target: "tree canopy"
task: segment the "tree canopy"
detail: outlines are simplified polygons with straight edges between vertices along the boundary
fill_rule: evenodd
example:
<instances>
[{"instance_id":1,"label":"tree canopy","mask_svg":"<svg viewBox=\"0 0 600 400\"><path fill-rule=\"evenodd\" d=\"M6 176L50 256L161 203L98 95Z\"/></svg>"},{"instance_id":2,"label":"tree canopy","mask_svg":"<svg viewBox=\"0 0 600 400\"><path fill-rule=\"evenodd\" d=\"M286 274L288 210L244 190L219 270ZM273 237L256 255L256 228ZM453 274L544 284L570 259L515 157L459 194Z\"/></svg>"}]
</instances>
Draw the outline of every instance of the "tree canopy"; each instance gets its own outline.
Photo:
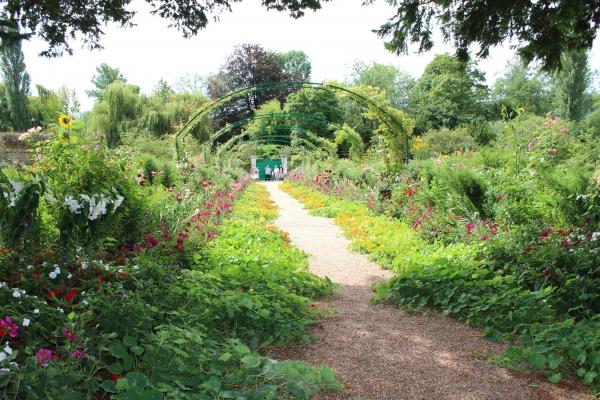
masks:
<instances>
[{"instance_id":1,"label":"tree canopy","mask_svg":"<svg viewBox=\"0 0 600 400\"><path fill-rule=\"evenodd\" d=\"M434 33L439 27L444 41L451 41L457 50L457 54L463 61L467 59L472 45L478 46L477 56L486 57L493 46L501 44L508 39L518 42L518 51L527 63L535 59L541 60L545 69L555 69L560 66L562 53L567 50L581 50L590 49L600 23L600 2L590 0L518 0L510 1L472 0L468 1L458 0L386 0L397 11L376 31L380 37L389 38L386 47L397 54L407 53L410 44L417 43L420 52L429 51L434 45ZM101 48L100 40L103 33L103 26L112 22L128 27L134 25L132 20L136 13L132 8L132 0L7 0L3 2L4 19L0 21L0 38L12 37L29 38L35 35L49 44L41 55L54 56L73 52L68 41L80 37L89 48ZM231 9L231 5L242 0L144 0L150 5L152 13L170 21L171 26L181 31L184 37L193 36L206 27L210 19L217 20L220 14ZM318 10L322 4L331 0L262 0L262 5L268 9L289 12L292 17L298 18L304 15L305 10ZM13 28L15 21L20 26L21 34ZM371 5L376 0L364 0L365 5Z\"/></svg>"},{"instance_id":2,"label":"tree canopy","mask_svg":"<svg viewBox=\"0 0 600 400\"><path fill-rule=\"evenodd\" d=\"M388 49L398 54L407 53L410 43L418 43L419 52L429 51L434 45L434 32L440 28L444 41L451 41L457 51L457 56L464 61L468 58L469 50L472 45L478 46L477 56L487 57L491 47L501 44L508 39L516 41L519 55L528 63L535 59L540 59L546 70L557 69L561 63L561 54L567 50L583 50L590 49L600 23L600 1L548 0L524 0L502 1L480 0L432 0L428 1L414 0L386 0L389 4L397 9L396 14L376 31L380 37L390 38L386 45ZM365 4L372 4L376 0L367 0Z\"/></svg>"}]
</instances>

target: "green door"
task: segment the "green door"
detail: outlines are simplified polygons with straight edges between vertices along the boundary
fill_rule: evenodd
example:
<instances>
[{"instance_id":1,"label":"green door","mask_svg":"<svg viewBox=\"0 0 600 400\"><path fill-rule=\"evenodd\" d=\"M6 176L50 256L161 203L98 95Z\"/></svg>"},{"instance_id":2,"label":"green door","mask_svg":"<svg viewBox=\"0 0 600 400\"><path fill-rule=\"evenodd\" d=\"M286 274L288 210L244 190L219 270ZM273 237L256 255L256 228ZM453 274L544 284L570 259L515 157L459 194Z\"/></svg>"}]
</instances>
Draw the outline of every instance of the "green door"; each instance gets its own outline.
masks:
<instances>
[{"instance_id":1,"label":"green door","mask_svg":"<svg viewBox=\"0 0 600 400\"><path fill-rule=\"evenodd\" d=\"M282 164L280 159L266 159L262 160L257 160L257 161L256 165L259 172L259 180L265 180L266 178L265 173L265 169L268 165L270 167L272 171L273 171L275 167L281 167Z\"/></svg>"}]
</instances>

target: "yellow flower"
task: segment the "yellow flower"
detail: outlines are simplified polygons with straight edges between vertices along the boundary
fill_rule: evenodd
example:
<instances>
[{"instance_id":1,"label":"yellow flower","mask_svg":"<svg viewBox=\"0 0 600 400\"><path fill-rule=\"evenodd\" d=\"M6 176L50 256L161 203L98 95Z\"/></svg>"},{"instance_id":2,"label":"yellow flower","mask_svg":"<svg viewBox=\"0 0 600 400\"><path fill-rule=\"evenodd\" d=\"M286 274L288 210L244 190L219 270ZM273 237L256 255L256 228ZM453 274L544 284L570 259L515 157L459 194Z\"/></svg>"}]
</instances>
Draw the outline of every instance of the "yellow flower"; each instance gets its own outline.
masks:
<instances>
[{"instance_id":1,"label":"yellow flower","mask_svg":"<svg viewBox=\"0 0 600 400\"><path fill-rule=\"evenodd\" d=\"M73 123L73 117L69 115L61 114L58 118L58 122L61 127L67 129L71 128L71 127Z\"/></svg>"},{"instance_id":2,"label":"yellow flower","mask_svg":"<svg viewBox=\"0 0 600 400\"><path fill-rule=\"evenodd\" d=\"M519 115L525 112L525 109L522 107L516 109L518 115L519 113Z\"/></svg>"}]
</instances>

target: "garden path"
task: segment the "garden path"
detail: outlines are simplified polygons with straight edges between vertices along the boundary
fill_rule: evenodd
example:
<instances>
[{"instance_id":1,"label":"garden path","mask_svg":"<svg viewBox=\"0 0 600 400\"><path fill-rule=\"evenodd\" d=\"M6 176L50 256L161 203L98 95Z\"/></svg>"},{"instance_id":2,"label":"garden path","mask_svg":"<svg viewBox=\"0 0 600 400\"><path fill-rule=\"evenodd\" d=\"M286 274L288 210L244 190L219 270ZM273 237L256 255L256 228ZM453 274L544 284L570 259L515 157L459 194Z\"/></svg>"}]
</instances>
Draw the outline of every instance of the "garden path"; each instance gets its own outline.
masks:
<instances>
[{"instance_id":1,"label":"garden path","mask_svg":"<svg viewBox=\"0 0 600 400\"><path fill-rule=\"evenodd\" d=\"M434 400L514 400L594 399L586 389L569 383L554 385L547 382L544 377L517 374L484 361L491 352L502 352L503 346L484 340L481 332L453 319L440 316L411 315L399 309L386 305L371 304L373 282L386 279L393 274L371 262L363 255L347 250L349 242L331 219L311 216L298 201L280 190L277 182L265 183L281 214L275 225L287 232L295 245L310 254L310 268L315 274L328 277L341 286L332 301L317 304L336 308L337 313L313 327L312 332L319 340L315 344L294 348L277 349L271 356L277 359L299 359L314 365L324 364L333 367L346 389L340 393L328 393L315 397L320 400L349 399L356 398L374 400L421 399Z\"/></svg>"}]
</instances>

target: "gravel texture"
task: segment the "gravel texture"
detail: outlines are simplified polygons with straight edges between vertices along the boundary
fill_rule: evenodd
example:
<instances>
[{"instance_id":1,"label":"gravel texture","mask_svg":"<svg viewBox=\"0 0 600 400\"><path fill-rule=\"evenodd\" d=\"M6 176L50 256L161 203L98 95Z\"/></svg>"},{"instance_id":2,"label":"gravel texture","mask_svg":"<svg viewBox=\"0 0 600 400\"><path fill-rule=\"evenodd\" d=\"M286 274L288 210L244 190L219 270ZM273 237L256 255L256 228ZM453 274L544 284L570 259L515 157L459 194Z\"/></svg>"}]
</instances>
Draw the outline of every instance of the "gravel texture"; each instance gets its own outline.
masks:
<instances>
[{"instance_id":1,"label":"gravel texture","mask_svg":"<svg viewBox=\"0 0 600 400\"><path fill-rule=\"evenodd\" d=\"M312 333L319 339L315 344L294 348L275 349L271 356L278 359L298 359L317 365L325 364L331 366L345 386L344 392L323 394L315 398L323 400L343 399L384 400L416 399L439 400L445 399L500 400L572 399L585 400L595 398L586 388L577 383L565 382L555 385L548 383L543 376L519 374L485 362L489 355L503 351L503 345L486 341L479 330L473 329L456 320L440 316L410 315L399 309L386 305L372 305L372 283L392 276L391 272L382 269L362 255L350 252L347 248L349 243L340 230L330 219L312 216L294 199L279 189L277 182L264 183L281 213L275 225L287 232L295 245L310 254L310 269L318 275L327 276L341 286L331 302L317 303L318 306L334 307L337 312L312 328Z\"/></svg>"}]
</instances>

